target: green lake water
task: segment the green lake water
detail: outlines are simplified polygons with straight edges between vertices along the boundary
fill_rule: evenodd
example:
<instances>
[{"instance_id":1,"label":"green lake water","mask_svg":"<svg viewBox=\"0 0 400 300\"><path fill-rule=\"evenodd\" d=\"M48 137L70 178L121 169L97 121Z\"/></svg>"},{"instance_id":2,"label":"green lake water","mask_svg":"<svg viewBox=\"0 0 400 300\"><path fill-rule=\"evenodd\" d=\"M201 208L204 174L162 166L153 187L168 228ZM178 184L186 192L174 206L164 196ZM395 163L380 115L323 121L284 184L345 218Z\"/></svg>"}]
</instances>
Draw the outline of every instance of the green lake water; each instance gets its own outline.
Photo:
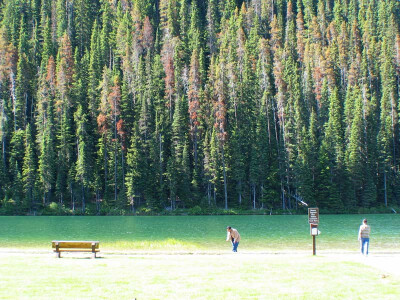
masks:
<instances>
[{"instance_id":1,"label":"green lake water","mask_svg":"<svg viewBox=\"0 0 400 300\"><path fill-rule=\"evenodd\" d=\"M87 216L83 217L38 217L6 216L0 217L0 248L49 248L51 240L100 240L102 249L127 251L217 251L229 249L230 245L225 242L227 225L239 229L242 239L238 248L243 251L265 251L270 252L279 251L302 250L310 249L312 243L307 216L303 215L285 215L279 216L259 215L257 216L178 216L146 217L142 216L106 217ZM388 215L380 214L378 215L320 215L320 222L319 229L322 233L317 238L317 250L348 251L358 251L357 233L363 217L367 217L372 229L370 251L395 252L400 251L400 216L395 214Z\"/></svg>"}]
</instances>

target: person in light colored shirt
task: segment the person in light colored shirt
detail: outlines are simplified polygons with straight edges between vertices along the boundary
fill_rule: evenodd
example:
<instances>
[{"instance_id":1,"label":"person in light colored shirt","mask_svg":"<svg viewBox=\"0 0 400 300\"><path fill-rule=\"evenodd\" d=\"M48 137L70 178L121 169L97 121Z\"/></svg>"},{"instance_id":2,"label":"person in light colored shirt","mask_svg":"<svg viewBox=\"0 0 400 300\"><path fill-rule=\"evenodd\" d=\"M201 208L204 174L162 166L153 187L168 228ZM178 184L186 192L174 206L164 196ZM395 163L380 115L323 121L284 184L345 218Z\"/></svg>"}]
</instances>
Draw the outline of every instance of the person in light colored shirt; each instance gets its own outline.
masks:
<instances>
[{"instance_id":1,"label":"person in light colored shirt","mask_svg":"<svg viewBox=\"0 0 400 300\"><path fill-rule=\"evenodd\" d=\"M371 229L369 225L367 225L367 219L364 219L362 224L359 229L358 238L358 239L360 242L361 254L368 255L369 242L370 234Z\"/></svg>"},{"instance_id":2,"label":"person in light colored shirt","mask_svg":"<svg viewBox=\"0 0 400 300\"><path fill-rule=\"evenodd\" d=\"M237 252L237 250L240 240L240 235L238 231L230 226L228 226L227 229L227 238L226 240L227 242L230 241L232 242L233 249L232 250L233 252Z\"/></svg>"}]
</instances>

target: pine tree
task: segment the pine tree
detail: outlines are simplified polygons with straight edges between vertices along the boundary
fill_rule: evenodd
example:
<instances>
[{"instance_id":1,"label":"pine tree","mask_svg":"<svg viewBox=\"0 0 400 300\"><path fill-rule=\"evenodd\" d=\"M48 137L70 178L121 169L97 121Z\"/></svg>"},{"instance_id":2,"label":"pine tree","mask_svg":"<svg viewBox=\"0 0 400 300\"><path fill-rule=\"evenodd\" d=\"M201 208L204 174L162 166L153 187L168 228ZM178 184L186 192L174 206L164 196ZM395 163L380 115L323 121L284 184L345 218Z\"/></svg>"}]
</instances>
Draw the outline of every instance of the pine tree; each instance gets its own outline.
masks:
<instances>
[{"instance_id":1,"label":"pine tree","mask_svg":"<svg viewBox=\"0 0 400 300\"><path fill-rule=\"evenodd\" d=\"M2 183L2 184L0 188L0 199L4 199L5 194L8 188L9 181L8 179L6 167L6 163L2 156L2 158L0 160L0 179ZM4 152L3 148L3 144L0 149L1 149L2 154Z\"/></svg>"},{"instance_id":2,"label":"pine tree","mask_svg":"<svg viewBox=\"0 0 400 300\"><path fill-rule=\"evenodd\" d=\"M24 197L24 187L22 175L19 167L18 162L15 162L15 165L12 171L13 171L13 176L12 174L13 180L11 186L11 202L14 206L11 211L14 213L19 213L19 214L23 212L22 210Z\"/></svg>"},{"instance_id":3,"label":"pine tree","mask_svg":"<svg viewBox=\"0 0 400 300\"><path fill-rule=\"evenodd\" d=\"M132 212L134 212L136 207L135 205L140 204L140 200L136 204L136 200L143 196L143 186L145 177L143 175L143 167L145 167L142 160L143 154L140 150L140 142L138 136L138 129L134 128L134 134L131 140L131 144L128 151L127 158L127 164L126 185L127 195Z\"/></svg>"},{"instance_id":4,"label":"pine tree","mask_svg":"<svg viewBox=\"0 0 400 300\"><path fill-rule=\"evenodd\" d=\"M1 151L0 174L0 181L4 182L0 188L0 199L3 199L8 188L9 180L8 175L10 170L8 165L9 159L9 143L13 129L13 120L12 115L13 105L13 85L12 81L14 77L15 49L12 44L8 42L5 30L0 27L0 133ZM12 88L6 88L10 86Z\"/></svg>"},{"instance_id":5,"label":"pine tree","mask_svg":"<svg viewBox=\"0 0 400 300\"><path fill-rule=\"evenodd\" d=\"M397 147L398 149L396 132L398 127L397 106L395 85L394 68L392 60L388 58L392 56L386 40L384 40L382 44L382 90L380 116L380 126L378 136L378 141L380 164L380 172L383 182L384 203L386 207L390 202L394 201L393 196L393 186L395 182L395 178L396 174L392 171L395 164L396 166Z\"/></svg>"},{"instance_id":6,"label":"pine tree","mask_svg":"<svg viewBox=\"0 0 400 300\"><path fill-rule=\"evenodd\" d=\"M37 170L36 163L36 155L34 149L34 141L30 124L28 124L26 128L25 135L25 151L23 164L22 171L22 179L24 187L24 192L25 196L22 205L23 210L25 211L29 210L33 208L35 204L35 194L36 170Z\"/></svg>"},{"instance_id":7,"label":"pine tree","mask_svg":"<svg viewBox=\"0 0 400 300\"><path fill-rule=\"evenodd\" d=\"M97 164L100 169L101 177L103 184L103 197L107 199L110 197L110 191L109 187L110 183L110 173L109 158L111 155L111 144L110 144L112 136L111 128L112 124L112 120L110 120L111 112L111 107L108 99L110 92L111 80L110 76L111 76L109 68L104 68L103 73L103 78L101 84L101 97L99 110L99 114L97 118L98 129L100 136L97 147L98 151L97 156L98 162Z\"/></svg>"},{"instance_id":8,"label":"pine tree","mask_svg":"<svg viewBox=\"0 0 400 300\"><path fill-rule=\"evenodd\" d=\"M329 111L329 118L327 123L325 126L325 135L322 140L319 157L320 169L319 198L318 206L323 206L334 210L339 211L343 208L343 200L341 192L342 184L345 180L343 172L344 154L343 134L344 135L342 122L341 118L342 114L342 106L337 88L335 88L331 93L329 101L330 102Z\"/></svg>"},{"instance_id":9,"label":"pine tree","mask_svg":"<svg viewBox=\"0 0 400 300\"><path fill-rule=\"evenodd\" d=\"M71 15L70 15L68 10L70 9L71 5L71 1L69 0L68 1L62 0L57 0L56 9L56 16L57 22L56 20L57 36L59 38L61 38L68 29L69 27L68 25L71 19L70 20Z\"/></svg>"},{"instance_id":10,"label":"pine tree","mask_svg":"<svg viewBox=\"0 0 400 300\"><path fill-rule=\"evenodd\" d=\"M217 0L210 0L207 7L207 12L206 16L207 20L207 45L210 51L211 55L215 55L218 51L217 36L218 31L219 33L219 22L220 14L218 9Z\"/></svg>"},{"instance_id":11,"label":"pine tree","mask_svg":"<svg viewBox=\"0 0 400 300\"><path fill-rule=\"evenodd\" d=\"M182 97L176 104L172 126L171 149L171 156L169 161L168 172L171 188L171 195L172 207L175 208L176 204L176 200L182 201L188 205L190 186L190 176L188 166L188 150L186 130L188 122L185 112L187 111L186 99Z\"/></svg>"},{"instance_id":12,"label":"pine tree","mask_svg":"<svg viewBox=\"0 0 400 300\"><path fill-rule=\"evenodd\" d=\"M71 200L71 206L74 211L75 207L74 178L71 172L74 170L73 163L75 159L74 144L73 111L75 105L72 93L73 78L74 72L74 61L70 39L66 33L65 33L62 39L58 54L57 65L56 106L55 108L57 113L56 119L57 143L57 166L56 193L59 203L63 203L69 193Z\"/></svg>"},{"instance_id":13,"label":"pine tree","mask_svg":"<svg viewBox=\"0 0 400 300\"><path fill-rule=\"evenodd\" d=\"M10 141L10 145L11 149L10 148L9 163L10 167L12 174L17 174L15 169L13 168L17 167L20 174L22 171L23 160L24 154L24 142L25 134L24 130L20 129L17 130L12 133L12 137Z\"/></svg>"},{"instance_id":14,"label":"pine tree","mask_svg":"<svg viewBox=\"0 0 400 300\"><path fill-rule=\"evenodd\" d=\"M93 161L91 156L93 145L91 144L92 140L87 127L89 124L87 118L87 114L83 105L80 104L75 114L76 129L77 143L77 149L76 172L76 181L80 184L81 188L82 212L85 212L86 204L86 199L87 189L90 188L93 181Z\"/></svg>"},{"instance_id":15,"label":"pine tree","mask_svg":"<svg viewBox=\"0 0 400 300\"><path fill-rule=\"evenodd\" d=\"M346 155L346 162L349 173L349 177L352 181L352 185L351 192L349 198L350 202L349 205L354 208L356 205L361 203L361 194L363 190L364 168L366 167L363 158L366 149L364 149L365 143L363 131L363 123L364 123L362 111L362 99L360 91L357 86L355 89L354 97L356 97L355 101L354 118L351 124L351 130L349 138L349 142L347 146Z\"/></svg>"},{"instance_id":16,"label":"pine tree","mask_svg":"<svg viewBox=\"0 0 400 300\"><path fill-rule=\"evenodd\" d=\"M10 153L10 157L9 161L11 177L11 191L10 189L12 200L14 201L15 207L16 212L20 212L22 207L22 203L24 198L24 188L22 178L22 168L24 159L25 149L25 130L19 129L14 131L10 143L11 148Z\"/></svg>"},{"instance_id":17,"label":"pine tree","mask_svg":"<svg viewBox=\"0 0 400 300\"><path fill-rule=\"evenodd\" d=\"M193 144L194 168L197 169L198 159L198 149L199 139L200 115L199 117L200 109L200 100L201 86L199 68L199 61L198 56L196 48L192 54L190 69L189 82L188 96L189 104L189 110L191 131L191 135Z\"/></svg>"},{"instance_id":18,"label":"pine tree","mask_svg":"<svg viewBox=\"0 0 400 300\"><path fill-rule=\"evenodd\" d=\"M17 74L15 82L15 97L13 105L14 119L14 129L24 129L28 121L31 114L29 110L31 107L32 95L31 90L31 86L33 79L31 76L31 67L30 51L28 39L28 31L26 21L23 17L21 20L18 49L18 53Z\"/></svg>"},{"instance_id":19,"label":"pine tree","mask_svg":"<svg viewBox=\"0 0 400 300\"><path fill-rule=\"evenodd\" d=\"M92 26L93 18L90 5L91 5L91 2L96 2L98 1L80 0L74 0L72 6L73 4L73 12L74 16L73 17L75 30L74 34L75 42L74 46L78 46L80 53L83 54L83 51L89 46L90 38L90 33Z\"/></svg>"},{"instance_id":20,"label":"pine tree","mask_svg":"<svg viewBox=\"0 0 400 300\"><path fill-rule=\"evenodd\" d=\"M111 67L111 62L113 54L113 36L112 38L113 30L113 18L109 1L102 1L102 29L100 35L100 56L103 64L107 66Z\"/></svg>"},{"instance_id":21,"label":"pine tree","mask_svg":"<svg viewBox=\"0 0 400 300\"><path fill-rule=\"evenodd\" d=\"M201 47L202 47L203 41L201 25L199 17L199 13L197 5L197 1L192 1L190 19L190 27L188 32L189 46L189 52L193 52L196 48L198 52Z\"/></svg>"},{"instance_id":22,"label":"pine tree","mask_svg":"<svg viewBox=\"0 0 400 300\"><path fill-rule=\"evenodd\" d=\"M299 193L304 201L310 206L315 206L317 202L324 199L316 199L317 195L318 173L318 152L314 150L320 148L320 143L318 129L318 123L317 116L314 110L311 113L309 127L306 138L307 139L302 141L305 143L304 150L299 156L303 159L301 166L300 173L299 177L301 181L301 184L299 188Z\"/></svg>"},{"instance_id":23,"label":"pine tree","mask_svg":"<svg viewBox=\"0 0 400 300\"><path fill-rule=\"evenodd\" d=\"M113 139L114 165L114 184L114 200L116 203L119 190L124 186L123 180L120 180L119 175L125 176L121 173L118 167L121 167L119 163L119 157L124 155L122 152L121 141L118 139L122 138L123 132L123 120L119 119L120 113L120 107L121 95L119 79L116 75L108 97L108 101L110 105L111 111L111 120L113 129L112 135ZM122 181L122 185L117 183Z\"/></svg>"},{"instance_id":24,"label":"pine tree","mask_svg":"<svg viewBox=\"0 0 400 300\"><path fill-rule=\"evenodd\" d=\"M93 120L97 115L97 110L99 105L98 101L99 97L99 90L98 88L101 77L103 63L102 62L100 47L100 38L98 24L96 19L93 26L91 39L90 50L90 59L88 69L88 99L89 111Z\"/></svg>"},{"instance_id":25,"label":"pine tree","mask_svg":"<svg viewBox=\"0 0 400 300\"><path fill-rule=\"evenodd\" d=\"M221 157L223 178L224 202L224 208L228 210L227 178L226 174L227 170L225 155L225 143L227 138L226 125L226 96L225 61L222 60L216 69L216 80L214 84L215 97L216 101L214 103L215 119L216 137L218 142L218 146Z\"/></svg>"}]
</instances>

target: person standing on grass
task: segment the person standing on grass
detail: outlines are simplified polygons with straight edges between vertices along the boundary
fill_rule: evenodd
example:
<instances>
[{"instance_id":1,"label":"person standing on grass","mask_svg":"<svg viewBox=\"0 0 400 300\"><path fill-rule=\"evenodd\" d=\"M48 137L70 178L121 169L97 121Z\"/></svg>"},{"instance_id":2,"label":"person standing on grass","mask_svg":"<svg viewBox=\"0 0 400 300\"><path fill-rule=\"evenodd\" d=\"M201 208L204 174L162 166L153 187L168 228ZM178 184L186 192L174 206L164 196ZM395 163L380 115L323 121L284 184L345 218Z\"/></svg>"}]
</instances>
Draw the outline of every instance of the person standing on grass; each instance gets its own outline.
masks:
<instances>
[{"instance_id":1,"label":"person standing on grass","mask_svg":"<svg viewBox=\"0 0 400 300\"><path fill-rule=\"evenodd\" d=\"M237 252L237 250L240 240L240 235L238 231L230 226L228 226L227 229L227 238L226 240L227 242L230 241L232 242L233 249L232 250L233 252Z\"/></svg>"},{"instance_id":2,"label":"person standing on grass","mask_svg":"<svg viewBox=\"0 0 400 300\"><path fill-rule=\"evenodd\" d=\"M367 225L367 219L364 219L362 224L359 229L358 238L358 239L360 242L361 254L368 255L369 242L369 238L371 229L369 225Z\"/></svg>"}]
</instances>

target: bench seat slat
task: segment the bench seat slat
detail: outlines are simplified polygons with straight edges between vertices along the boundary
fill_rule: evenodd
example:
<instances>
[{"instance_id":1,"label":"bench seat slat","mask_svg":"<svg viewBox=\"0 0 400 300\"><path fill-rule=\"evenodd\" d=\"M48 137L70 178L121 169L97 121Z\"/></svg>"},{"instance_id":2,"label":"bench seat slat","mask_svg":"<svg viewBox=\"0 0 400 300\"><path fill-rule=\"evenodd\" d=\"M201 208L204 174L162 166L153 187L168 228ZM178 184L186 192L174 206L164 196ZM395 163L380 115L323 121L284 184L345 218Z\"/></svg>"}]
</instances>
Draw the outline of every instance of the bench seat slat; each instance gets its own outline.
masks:
<instances>
[{"instance_id":1,"label":"bench seat slat","mask_svg":"<svg viewBox=\"0 0 400 300\"><path fill-rule=\"evenodd\" d=\"M93 242L95 245L95 249L99 249L99 242L97 241L53 241L52 244L52 248L56 248L57 243L59 247L60 248L90 248L91 250Z\"/></svg>"},{"instance_id":2,"label":"bench seat slat","mask_svg":"<svg viewBox=\"0 0 400 300\"><path fill-rule=\"evenodd\" d=\"M62 249L58 250L60 251L53 250L53 252L92 252L92 250L90 249L68 249L64 248ZM95 252L100 252L100 250L96 249Z\"/></svg>"},{"instance_id":3,"label":"bench seat slat","mask_svg":"<svg viewBox=\"0 0 400 300\"><path fill-rule=\"evenodd\" d=\"M92 254L92 258L96 258L96 254L100 251L99 248L99 241L52 241L52 245L53 251L57 253L57 257L60 258L61 256L61 252L91 252Z\"/></svg>"}]
</instances>

